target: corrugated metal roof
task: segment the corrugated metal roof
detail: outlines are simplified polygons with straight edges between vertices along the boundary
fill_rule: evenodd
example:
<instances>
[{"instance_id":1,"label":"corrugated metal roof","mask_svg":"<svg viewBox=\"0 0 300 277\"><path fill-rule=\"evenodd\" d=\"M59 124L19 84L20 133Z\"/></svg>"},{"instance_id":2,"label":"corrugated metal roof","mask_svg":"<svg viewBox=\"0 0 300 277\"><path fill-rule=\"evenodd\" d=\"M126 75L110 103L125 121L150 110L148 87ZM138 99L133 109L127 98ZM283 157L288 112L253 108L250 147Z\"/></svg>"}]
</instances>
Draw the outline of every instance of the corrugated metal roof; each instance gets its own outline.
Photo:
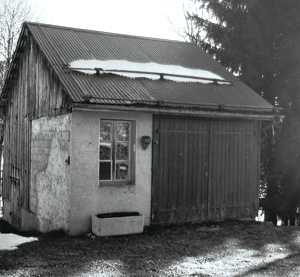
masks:
<instances>
[{"instance_id":1,"label":"corrugated metal roof","mask_svg":"<svg viewBox=\"0 0 300 277\"><path fill-rule=\"evenodd\" d=\"M178 106L192 105L209 106L223 106L235 108L240 110L271 111L275 108L239 80L197 46L190 43L107 33L34 23L25 23L23 28L28 28L34 38L47 58L74 102L79 103L84 102L84 96L89 95L92 103L113 104L155 103L159 102L174 103ZM233 83L232 85L223 85L192 83L184 83L162 80L151 80L142 78L134 79L111 74L99 75L88 75L67 70L63 67L76 59L114 60L118 59L136 62L153 62L161 64L178 65L189 68L201 69L210 71Z\"/></svg>"}]
</instances>

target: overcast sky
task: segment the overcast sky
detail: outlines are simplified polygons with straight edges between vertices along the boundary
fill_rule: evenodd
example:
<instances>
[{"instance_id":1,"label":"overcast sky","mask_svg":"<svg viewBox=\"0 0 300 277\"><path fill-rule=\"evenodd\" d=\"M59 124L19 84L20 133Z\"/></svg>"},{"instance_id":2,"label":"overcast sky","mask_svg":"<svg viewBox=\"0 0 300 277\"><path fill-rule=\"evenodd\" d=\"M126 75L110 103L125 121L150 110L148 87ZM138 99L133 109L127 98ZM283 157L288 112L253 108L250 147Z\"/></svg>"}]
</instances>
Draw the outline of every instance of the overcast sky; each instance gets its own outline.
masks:
<instances>
[{"instance_id":1,"label":"overcast sky","mask_svg":"<svg viewBox=\"0 0 300 277\"><path fill-rule=\"evenodd\" d=\"M51 24L95 30L117 33L178 40L183 40L173 29L168 19L169 18L177 28L184 27L183 5L187 6L190 0L30 0L35 7L36 5L41 14L41 18L42 22Z\"/></svg>"}]
</instances>

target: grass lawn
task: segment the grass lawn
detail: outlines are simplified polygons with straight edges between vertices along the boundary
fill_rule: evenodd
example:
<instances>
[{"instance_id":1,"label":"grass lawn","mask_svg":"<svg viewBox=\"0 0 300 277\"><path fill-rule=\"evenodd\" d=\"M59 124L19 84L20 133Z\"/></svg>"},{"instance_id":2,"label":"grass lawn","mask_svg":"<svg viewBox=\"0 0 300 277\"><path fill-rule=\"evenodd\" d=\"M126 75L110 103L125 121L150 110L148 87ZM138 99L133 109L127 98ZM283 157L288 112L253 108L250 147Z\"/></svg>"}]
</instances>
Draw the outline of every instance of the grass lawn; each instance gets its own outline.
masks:
<instances>
[{"instance_id":1,"label":"grass lawn","mask_svg":"<svg viewBox=\"0 0 300 277\"><path fill-rule=\"evenodd\" d=\"M17 250L5 251L0 251L0 276L282 276L300 276L300 227L277 227L262 223L238 221L225 221L224 222L201 224L190 224L179 226L148 228L143 234L119 237L101 238L93 238L86 235L77 237L69 237L59 233L54 233L38 235L39 241L20 245ZM12 232L11 228L0 220L0 232ZM33 236L32 233L23 235Z\"/></svg>"}]
</instances>

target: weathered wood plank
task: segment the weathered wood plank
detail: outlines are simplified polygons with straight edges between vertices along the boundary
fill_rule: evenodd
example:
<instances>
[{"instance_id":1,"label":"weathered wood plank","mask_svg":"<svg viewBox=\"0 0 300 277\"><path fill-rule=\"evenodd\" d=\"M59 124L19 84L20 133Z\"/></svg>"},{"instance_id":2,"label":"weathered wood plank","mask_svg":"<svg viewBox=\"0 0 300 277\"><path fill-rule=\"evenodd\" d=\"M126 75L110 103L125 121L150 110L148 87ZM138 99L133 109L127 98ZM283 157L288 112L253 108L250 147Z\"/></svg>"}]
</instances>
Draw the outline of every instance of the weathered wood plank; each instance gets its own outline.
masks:
<instances>
[{"instance_id":1,"label":"weathered wood plank","mask_svg":"<svg viewBox=\"0 0 300 277\"><path fill-rule=\"evenodd\" d=\"M167 205L168 208L172 208L174 205L174 197L173 199L174 193L174 169L175 167L173 162L169 162L167 166L168 166L168 181L167 179L168 185L168 196L169 194ZM175 144L174 140L173 135L168 132L168 154L170 161L174 161L176 154L174 151ZM168 124L169 124L168 129L170 130L174 130L175 126L175 122L174 118L170 118Z\"/></svg>"},{"instance_id":2,"label":"weathered wood plank","mask_svg":"<svg viewBox=\"0 0 300 277\"><path fill-rule=\"evenodd\" d=\"M179 185L180 187L179 173L181 166L180 168L179 153L179 135L177 132L179 129L179 122L178 120L174 120L174 127L175 133L171 136L173 136L174 146L174 170L173 174L174 178L173 183L174 188L173 191L173 205L176 207L178 207L179 203L179 198L178 200L179 194Z\"/></svg>"},{"instance_id":3,"label":"weathered wood plank","mask_svg":"<svg viewBox=\"0 0 300 277\"><path fill-rule=\"evenodd\" d=\"M39 50L35 42L28 36L23 53L20 56L20 62L17 70L15 79L11 86L8 94L7 109L6 127L4 139L4 152L3 191L4 199L13 200L13 207L17 207L21 203L24 209L29 209L29 204L31 149L31 119L35 119L41 116L53 116L52 111L56 109L58 105L56 100L53 96L62 98L61 85L53 72L52 74L48 63L43 55ZM14 174L18 174L20 181L19 191L22 201L17 202L17 199L12 199L12 189L16 190L10 178ZM16 173L16 169L12 169L11 165L21 169ZM63 102L60 101L59 106Z\"/></svg>"}]
</instances>

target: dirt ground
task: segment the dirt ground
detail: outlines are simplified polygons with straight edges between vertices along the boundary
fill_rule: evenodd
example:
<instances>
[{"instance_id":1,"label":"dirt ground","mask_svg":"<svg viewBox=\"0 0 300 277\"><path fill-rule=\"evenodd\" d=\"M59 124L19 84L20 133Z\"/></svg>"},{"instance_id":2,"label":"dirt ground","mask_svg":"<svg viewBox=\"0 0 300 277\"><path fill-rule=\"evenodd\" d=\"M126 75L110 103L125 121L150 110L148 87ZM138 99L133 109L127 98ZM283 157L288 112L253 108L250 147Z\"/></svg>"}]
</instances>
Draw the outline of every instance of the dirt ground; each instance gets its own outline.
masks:
<instances>
[{"instance_id":1,"label":"dirt ground","mask_svg":"<svg viewBox=\"0 0 300 277\"><path fill-rule=\"evenodd\" d=\"M193 224L179 226L148 228L143 234L127 236L104 238L89 236L69 237L59 232L42 235L38 235L39 241L23 244L17 250L7 251L0 251L0 276L195 276L287 276L300 276L300 227L279 227L264 223L237 221L224 221L219 223ZM0 232L5 233L14 231L0 219ZM32 232L22 235L33 236Z\"/></svg>"}]
</instances>

